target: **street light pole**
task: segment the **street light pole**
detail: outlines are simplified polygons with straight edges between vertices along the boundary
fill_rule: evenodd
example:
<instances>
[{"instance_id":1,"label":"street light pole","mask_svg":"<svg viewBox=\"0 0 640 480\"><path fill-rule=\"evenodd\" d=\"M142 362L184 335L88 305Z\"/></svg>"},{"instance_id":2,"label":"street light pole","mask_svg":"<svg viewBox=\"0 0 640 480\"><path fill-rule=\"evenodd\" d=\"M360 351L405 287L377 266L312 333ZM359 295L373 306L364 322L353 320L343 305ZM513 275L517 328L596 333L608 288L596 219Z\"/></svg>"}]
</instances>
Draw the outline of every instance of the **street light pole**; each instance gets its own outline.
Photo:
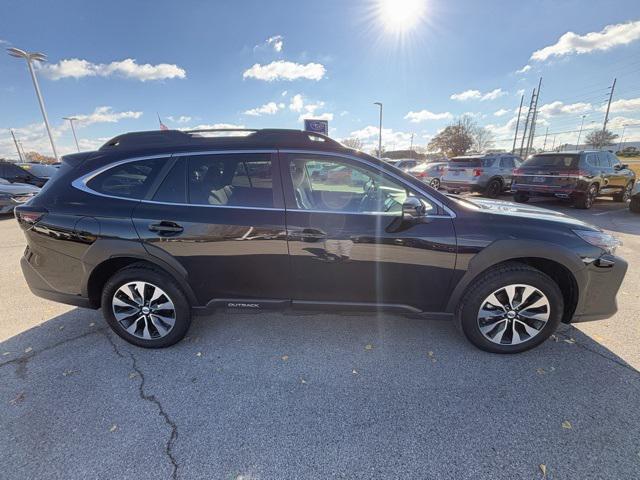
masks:
<instances>
[{"instance_id":1,"label":"street light pole","mask_svg":"<svg viewBox=\"0 0 640 480\"><path fill-rule=\"evenodd\" d=\"M63 117L64 120L68 120L70 124L73 135L77 149L78 153L80 150L73 122L78 119L75 117Z\"/></svg>"},{"instance_id":2,"label":"street light pole","mask_svg":"<svg viewBox=\"0 0 640 480\"><path fill-rule=\"evenodd\" d=\"M623 128L622 133L620 137L620 143L619 141L618 151L622 150L621 149L622 144L625 132L626 126L628 125L624 124L623 123Z\"/></svg>"},{"instance_id":3,"label":"street light pole","mask_svg":"<svg viewBox=\"0 0 640 480\"><path fill-rule=\"evenodd\" d=\"M576 150L579 150L579 145L581 134L583 128L584 122L586 115L582 115L582 119L577 142L576 146Z\"/></svg>"},{"instance_id":4,"label":"street light pole","mask_svg":"<svg viewBox=\"0 0 640 480\"><path fill-rule=\"evenodd\" d=\"M23 162L24 160L22 154L20 150L19 145L14 133L13 129L10 129L11 134L17 151L20 162Z\"/></svg>"},{"instance_id":5,"label":"street light pole","mask_svg":"<svg viewBox=\"0 0 640 480\"><path fill-rule=\"evenodd\" d=\"M374 102L374 105L378 105L379 107L379 139L378 158L381 159L382 157L381 147L382 143L382 130L383 108L383 104L380 102Z\"/></svg>"},{"instance_id":6,"label":"street light pole","mask_svg":"<svg viewBox=\"0 0 640 480\"><path fill-rule=\"evenodd\" d=\"M29 53L23 50L12 47L7 49L9 55L18 58L22 58L26 60L28 67L34 86L47 131L50 141L55 159L58 160L58 157L54 142L45 107L44 102L32 63L34 60L42 62L46 61L46 56L41 53Z\"/></svg>"}]
</instances>

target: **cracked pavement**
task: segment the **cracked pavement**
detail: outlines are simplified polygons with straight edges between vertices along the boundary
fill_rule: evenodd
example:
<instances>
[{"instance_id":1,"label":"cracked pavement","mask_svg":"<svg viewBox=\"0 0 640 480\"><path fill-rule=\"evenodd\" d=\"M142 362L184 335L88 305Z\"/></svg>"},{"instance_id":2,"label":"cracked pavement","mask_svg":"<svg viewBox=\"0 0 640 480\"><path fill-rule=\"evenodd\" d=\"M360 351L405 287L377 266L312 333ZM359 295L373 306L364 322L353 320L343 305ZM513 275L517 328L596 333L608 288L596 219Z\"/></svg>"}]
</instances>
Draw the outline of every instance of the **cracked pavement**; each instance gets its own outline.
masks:
<instances>
[{"instance_id":1,"label":"cracked pavement","mask_svg":"<svg viewBox=\"0 0 640 480\"><path fill-rule=\"evenodd\" d=\"M640 467L640 318L636 312L640 299L640 218L604 199L590 212L575 211L558 203L542 203L596 223L620 236L625 244L619 251L631 264L618 298L620 310L613 319L567 327L534 351L512 356L491 355L475 349L459 336L451 323L384 314L378 315L277 312L222 313L208 317L195 317L189 336L172 349L144 350L127 344L108 329L99 312L68 307L37 298L28 291L17 264L25 243L13 218L0 218L0 426L0 470L3 478L167 478L250 479L400 478L479 479L543 478L539 465L545 464L548 479L637 478Z\"/></svg>"}]
</instances>

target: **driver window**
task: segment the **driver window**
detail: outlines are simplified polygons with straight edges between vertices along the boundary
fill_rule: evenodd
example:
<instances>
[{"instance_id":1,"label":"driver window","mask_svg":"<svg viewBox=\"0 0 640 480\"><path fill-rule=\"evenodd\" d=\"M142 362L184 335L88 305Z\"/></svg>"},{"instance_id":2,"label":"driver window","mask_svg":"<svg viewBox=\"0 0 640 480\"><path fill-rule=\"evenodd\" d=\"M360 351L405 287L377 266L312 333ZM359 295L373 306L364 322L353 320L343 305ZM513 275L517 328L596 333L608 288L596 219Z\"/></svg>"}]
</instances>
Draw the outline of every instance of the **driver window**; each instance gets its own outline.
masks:
<instances>
[{"instance_id":1,"label":"driver window","mask_svg":"<svg viewBox=\"0 0 640 480\"><path fill-rule=\"evenodd\" d=\"M338 213L356 213L401 214L402 205L408 195L414 195L403 184L376 170L339 159L321 156L295 156L289 160L289 171L291 176L296 207L302 210L311 210L334 211ZM434 207L425 202L427 213Z\"/></svg>"}]
</instances>

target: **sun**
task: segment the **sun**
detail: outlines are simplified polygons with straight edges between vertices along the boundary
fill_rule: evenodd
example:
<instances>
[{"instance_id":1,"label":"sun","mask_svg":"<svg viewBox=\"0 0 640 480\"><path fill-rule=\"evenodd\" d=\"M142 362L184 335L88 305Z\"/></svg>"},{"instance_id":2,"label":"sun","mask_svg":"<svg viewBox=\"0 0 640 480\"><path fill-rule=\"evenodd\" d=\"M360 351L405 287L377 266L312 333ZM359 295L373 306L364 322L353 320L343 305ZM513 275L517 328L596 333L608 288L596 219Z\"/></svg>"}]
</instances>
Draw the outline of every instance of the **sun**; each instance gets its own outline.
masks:
<instances>
[{"instance_id":1,"label":"sun","mask_svg":"<svg viewBox=\"0 0 640 480\"><path fill-rule=\"evenodd\" d=\"M417 27L424 19L426 12L426 0L377 0L377 14L381 23L383 24L385 29L391 32L400 33L407 32Z\"/></svg>"}]
</instances>

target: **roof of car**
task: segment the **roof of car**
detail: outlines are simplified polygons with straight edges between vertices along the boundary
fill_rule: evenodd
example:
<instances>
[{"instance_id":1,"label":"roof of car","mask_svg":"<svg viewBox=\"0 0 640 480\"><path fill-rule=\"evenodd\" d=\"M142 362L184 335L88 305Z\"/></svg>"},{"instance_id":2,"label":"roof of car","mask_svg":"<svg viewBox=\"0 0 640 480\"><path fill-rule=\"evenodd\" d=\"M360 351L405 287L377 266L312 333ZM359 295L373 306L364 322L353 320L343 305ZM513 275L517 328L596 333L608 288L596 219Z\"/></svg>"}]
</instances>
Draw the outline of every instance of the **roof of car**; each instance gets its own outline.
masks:
<instances>
[{"instance_id":1,"label":"roof of car","mask_svg":"<svg viewBox=\"0 0 640 480\"><path fill-rule=\"evenodd\" d=\"M174 130L163 130L132 132L123 134L113 138L100 147L99 152L150 149L177 148L186 149L202 147L209 148L279 148L348 149L338 142L324 135L318 133L289 129L209 129L188 131Z\"/></svg>"}]
</instances>

